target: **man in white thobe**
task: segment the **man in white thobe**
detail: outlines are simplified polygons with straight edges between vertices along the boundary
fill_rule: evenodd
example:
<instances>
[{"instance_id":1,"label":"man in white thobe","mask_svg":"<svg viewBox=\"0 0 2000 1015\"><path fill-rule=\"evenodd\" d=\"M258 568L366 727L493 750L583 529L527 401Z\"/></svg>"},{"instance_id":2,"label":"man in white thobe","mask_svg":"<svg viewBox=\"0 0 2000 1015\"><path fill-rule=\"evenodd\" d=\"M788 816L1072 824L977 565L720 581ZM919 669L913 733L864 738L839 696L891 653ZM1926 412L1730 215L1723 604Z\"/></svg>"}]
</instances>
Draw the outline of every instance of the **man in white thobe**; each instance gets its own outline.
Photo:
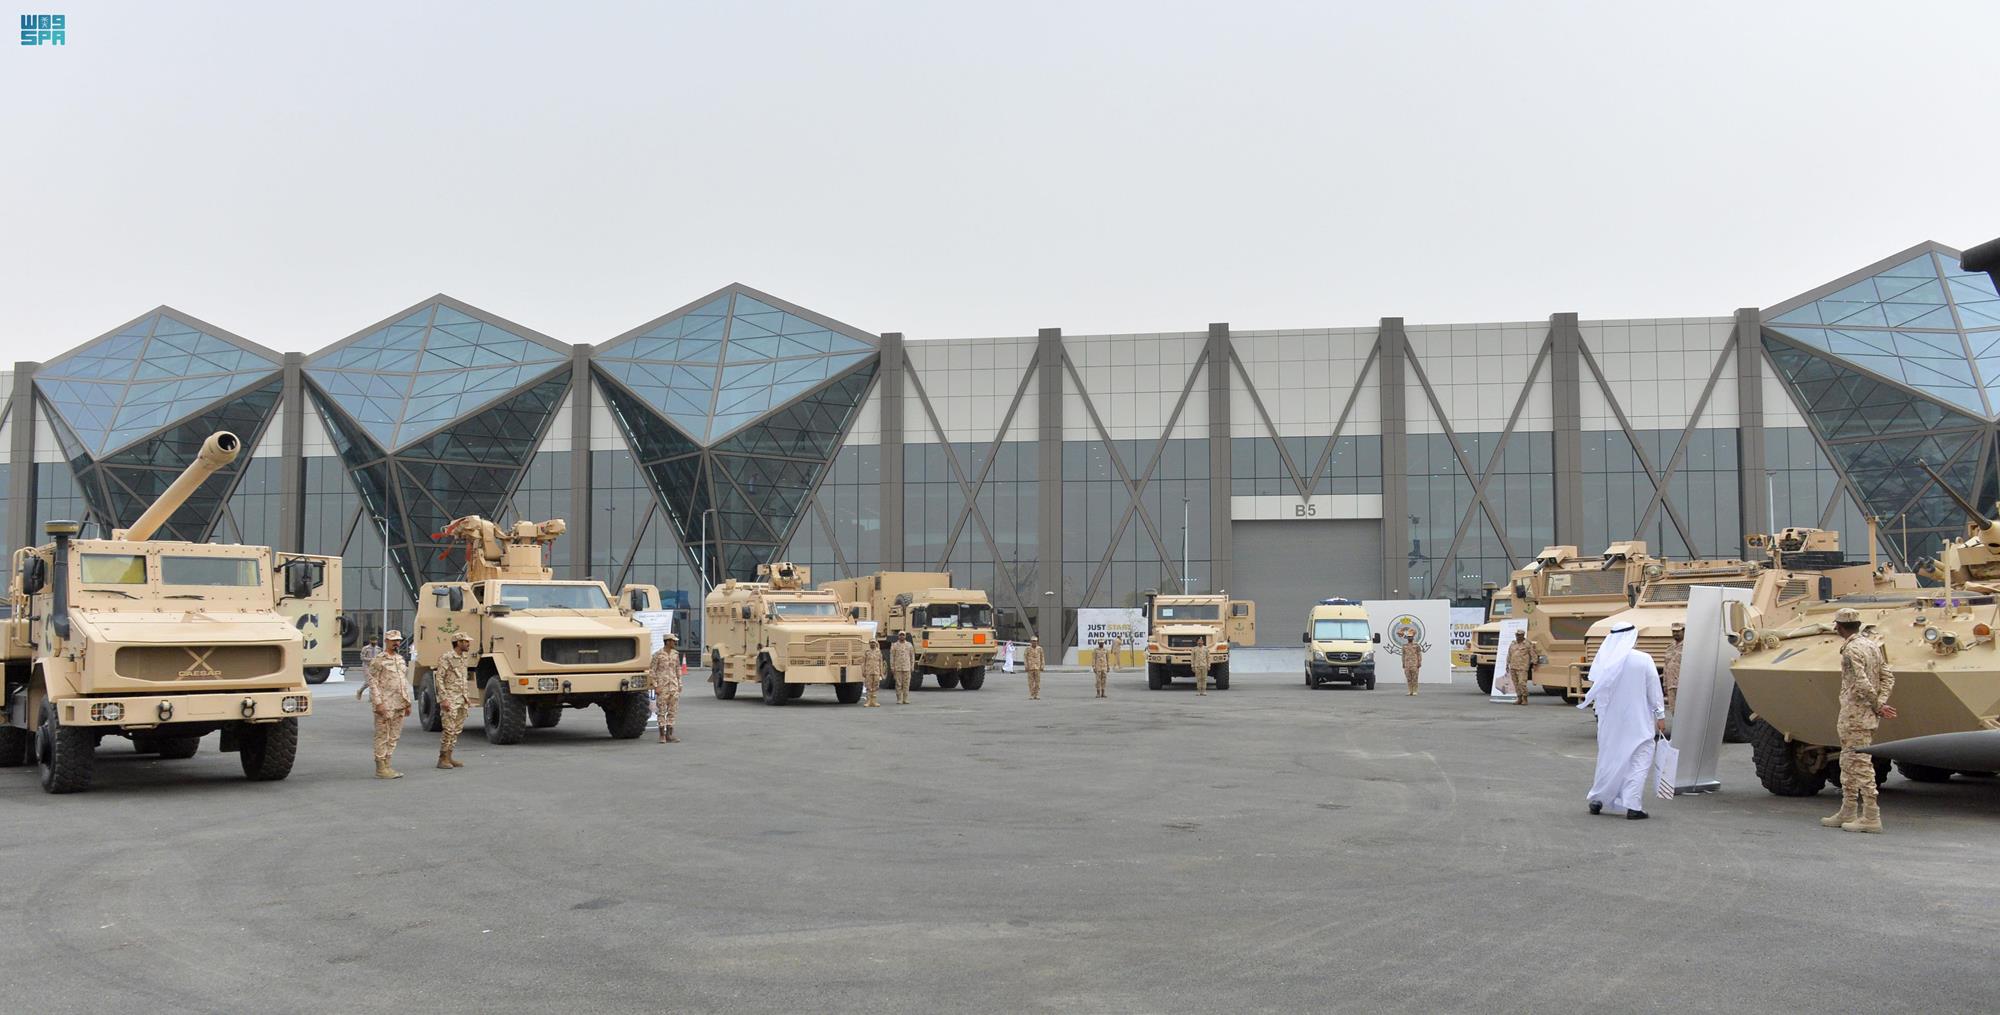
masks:
<instances>
[{"instance_id":1,"label":"man in white thobe","mask_svg":"<svg viewBox=\"0 0 2000 1015\"><path fill-rule=\"evenodd\" d=\"M1665 706L1657 667L1650 655L1636 650L1637 630L1630 624L1614 628L1591 663L1589 674L1593 686L1578 707L1596 709L1598 753L1594 781L1587 798L1590 813L1598 814L1606 807L1622 808L1630 820L1645 820L1644 794L1652 766L1655 739L1665 728Z\"/></svg>"}]
</instances>

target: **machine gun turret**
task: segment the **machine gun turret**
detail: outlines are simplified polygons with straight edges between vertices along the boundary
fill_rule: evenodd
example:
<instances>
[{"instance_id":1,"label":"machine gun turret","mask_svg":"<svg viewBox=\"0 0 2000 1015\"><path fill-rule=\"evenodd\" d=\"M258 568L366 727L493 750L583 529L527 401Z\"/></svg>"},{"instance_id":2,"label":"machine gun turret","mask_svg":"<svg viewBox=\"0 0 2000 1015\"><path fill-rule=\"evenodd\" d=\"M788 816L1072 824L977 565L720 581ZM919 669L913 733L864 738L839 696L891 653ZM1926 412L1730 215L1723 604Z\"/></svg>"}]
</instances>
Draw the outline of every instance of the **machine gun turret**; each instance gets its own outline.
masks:
<instances>
[{"instance_id":1,"label":"machine gun turret","mask_svg":"<svg viewBox=\"0 0 2000 1015\"><path fill-rule=\"evenodd\" d=\"M785 589L802 590L810 586L810 568L805 565L798 565L786 562L757 565L756 576L758 581L767 583L774 589Z\"/></svg>"},{"instance_id":2,"label":"machine gun turret","mask_svg":"<svg viewBox=\"0 0 2000 1015\"><path fill-rule=\"evenodd\" d=\"M241 449L240 439L229 431L217 431L204 442L196 458L129 528L114 531L111 538L125 541L140 542L150 540L161 526L186 502L207 478L235 461Z\"/></svg>"},{"instance_id":3,"label":"machine gun turret","mask_svg":"<svg viewBox=\"0 0 2000 1015\"><path fill-rule=\"evenodd\" d=\"M544 547L566 532L566 523L560 518L539 523L518 521L508 528L477 516L465 516L448 523L440 535L465 542L467 580L472 582L504 578L531 580L550 580L553 573L545 564Z\"/></svg>"},{"instance_id":4,"label":"machine gun turret","mask_svg":"<svg viewBox=\"0 0 2000 1015\"><path fill-rule=\"evenodd\" d=\"M1980 513L1978 509L1951 487L1926 463L1919 461L1919 466L1969 517L1968 536L1963 540L1946 544L1938 559L1919 573L1923 576L1954 586L1976 583L1987 585L2000 584L2000 526L1992 519Z\"/></svg>"}]
</instances>

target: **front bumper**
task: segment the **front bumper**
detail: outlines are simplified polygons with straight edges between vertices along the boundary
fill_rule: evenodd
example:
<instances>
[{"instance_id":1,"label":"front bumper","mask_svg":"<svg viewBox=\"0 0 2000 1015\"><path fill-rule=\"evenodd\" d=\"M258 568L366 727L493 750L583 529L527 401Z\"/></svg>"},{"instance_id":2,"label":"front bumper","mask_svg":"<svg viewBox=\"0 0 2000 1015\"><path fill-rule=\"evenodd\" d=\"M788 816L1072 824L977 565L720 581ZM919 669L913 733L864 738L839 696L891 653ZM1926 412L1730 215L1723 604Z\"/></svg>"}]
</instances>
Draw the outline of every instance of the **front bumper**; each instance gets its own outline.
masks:
<instances>
[{"instance_id":1,"label":"front bumper","mask_svg":"<svg viewBox=\"0 0 2000 1015\"><path fill-rule=\"evenodd\" d=\"M1147 658L1149 663L1176 666L1186 668L1192 666L1192 652L1187 652L1150 653ZM1213 653L1211 657L1211 669L1228 663L1230 656L1226 653Z\"/></svg>"},{"instance_id":2,"label":"front bumper","mask_svg":"<svg viewBox=\"0 0 2000 1015\"><path fill-rule=\"evenodd\" d=\"M183 724L209 724L234 721L269 722L311 714L312 696L302 687L297 690L74 698L58 701L56 711L58 724L65 726L87 726L101 728L150 729ZM291 711L285 708L287 699L291 699Z\"/></svg>"},{"instance_id":3,"label":"front bumper","mask_svg":"<svg viewBox=\"0 0 2000 1015\"><path fill-rule=\"evenodd\" d=\"M1354 663L1313 661L1308 664L1308 670L1315 680L1330 681L1343 681L1366 680L1374 676L1375 668L1373 661L1366 661Z\"/></svg>"},{"instance_id":4,"label":"front bumper","mask_svg":"<svg viewBox=\"0 0 2000 1015\"><path fill-rule=\"evenodd\" d=\"M851 665L835 664L819 664L813 665L795 664L783 671L783 679L788 684L830 684L859 683L862 679L862 664L858 662Z\"/></svg>"},{"instance_id":5,"label":"front bumper","mask_svg":"<svg viewBox=\"0 0 2000 1015\"><path fill-rule=\"evenodd\" d=\"M600 672L547 674L510 674L506 681L509 694L526 697L613 693L646 689L646 675L644 671Z\"/></svg>"},{"instance_id":6,"label":"front bumper","mask_svg":"<svg viewBox=\"0 0 2000 1015\"><path fill-rule=\"evenodd\" d=\"M917 661L919 669L958 669L988 665L997 653L991 648L925 648L917 651Z\"/></svg>"}]
</instances>

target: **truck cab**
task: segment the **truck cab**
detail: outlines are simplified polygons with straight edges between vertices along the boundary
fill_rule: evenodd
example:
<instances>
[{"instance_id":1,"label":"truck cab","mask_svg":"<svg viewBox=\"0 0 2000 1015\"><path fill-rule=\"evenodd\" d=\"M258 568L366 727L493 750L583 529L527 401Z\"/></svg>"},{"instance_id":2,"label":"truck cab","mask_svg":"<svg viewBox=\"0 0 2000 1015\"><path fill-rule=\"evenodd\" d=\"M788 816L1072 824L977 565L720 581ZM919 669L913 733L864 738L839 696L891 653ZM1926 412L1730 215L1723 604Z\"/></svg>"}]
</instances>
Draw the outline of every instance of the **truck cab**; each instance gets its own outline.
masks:
<instances>
[{"instance_id":1,"label":"truck cab","mask_svg":"<svg viewBox=\"0 0 2000 1015\"><path fill-rule=\"evenodd\" d=\"M998 652L994 609L985 591L954 588L950 572L882 572L871 575L822 583L821 589L834 593L842 603L867 608L853 619L878 619L879 636L888 639L907 632L912 640L917 665L912 677L913 688L920 685L925 674L931 674L941 688L981 689L987 668ZM895 677L889 675L884 683L892 687Z\"/></svg>"},{"instance_id":2,"label":"truck cab","mask_svg":"<svg viewBox=\"0 0 2000 1015\"><path fill-rule=\"evenodd\" d=\"M1157 690L1168 686L1175 678L1192 678L1191 658L1196 645L1208 645L1211 663L1210 675L1217 690L1226 690L1230 687L1229 654L1231 643L1249 648L1255 643L1255 604L1248 600L1232 600L1225 594L1192 594L1166 595L1150 592L1146 596L1148 687Z\"/></svg>"},{"instance_id":3,"label":"truck cab","mask_svg":"<svg viewBox=\"0 0 2000 1015\"><path fill-rule=\"evenodd\" d=\"M1371 632L1366 612L1358 601L1341 598L1327 598L1319 601L1308 614L1308 629L1303 636L1305 647L1305 684L1311 689L1326 683L1345 682L1356 688L1374 689L1376 672L1374 647L1381 639Z\"/></svg>"}]
</instances>

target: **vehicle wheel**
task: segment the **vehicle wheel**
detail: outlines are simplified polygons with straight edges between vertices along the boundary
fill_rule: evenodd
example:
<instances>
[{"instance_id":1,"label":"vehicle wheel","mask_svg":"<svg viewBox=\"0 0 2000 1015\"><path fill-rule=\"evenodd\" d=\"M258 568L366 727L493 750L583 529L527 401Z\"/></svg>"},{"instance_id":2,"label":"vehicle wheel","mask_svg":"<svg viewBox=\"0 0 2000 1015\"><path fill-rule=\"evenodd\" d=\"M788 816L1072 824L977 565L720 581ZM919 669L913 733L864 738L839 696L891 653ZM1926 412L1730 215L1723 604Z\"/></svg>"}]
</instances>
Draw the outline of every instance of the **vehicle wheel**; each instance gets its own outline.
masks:
<instances>
[{"instance_id":1,"label":"vehicle wheel","mask_svg":"<svg viewBox=\"0 0 2000 1015\"><path fill-rule=\"evenodd\" d=\"M943 671L933 674L938 687L945 690L956 689L960 682L959 674L955 671Z\"/></svg>"},{"instance_id":2,"label":"vehicle wheel","mask_svg":"<svg viewBox=\"0 0 2000 1015\"><path fill-rule=\"evenodd\" d=\"M1365 688L1369 690L1375 689L1376 684L1374 675L1371 675L1366 678Z\"/></svg>"},{"instance_id":3,"label":"vehicle wheel","mask_svg":"<svg viewBox=\"0 0 2000 1015\"><path fill-rule=\"evenodd\" d=\"M315 685L324 683L330 676L331 669L327 667L307 667L304 672L306 683Z\"/></svg>"},{"instance_id":4,"label":"vehicle wheel","mask_svg":"<svg viewBox=\"0 0 2000 1015\"><path fill-rule=\"evenodd\" d=\"M519 697L510 693L504 680L496 676L487 685L482 705L484 732L488 742L497 745L519 744L524 738L526 725L526 705Z\"/></svg>"},{"instance_id":5,"label":"vehicle wheel","mask_svg":"<svg viewBox=\"0 0 2000 1015\"><path fill-rule=\"evenodd\" d=\"M1560 697L1565 697L1567 688L1560 686L1538 685L1545 696Z\"/></svg>"},{"instance_id":6,"label":"vehicle wheel","mask_svg":"<svg viewBox=\"0 0 2000 1015\"><path fill-rule=\"evenodd\" d=\"M1491 696L1495 675L1495 667L1487 665L1475 665L1476 682L1481 694Z\"/></svg>"},{"instance_id":7,"label":"vehicle wheel","mask_svg":"<svg viewBox=\"0 0 2000 1015\"><path fill-rule=\"evenodd\" d=\"M441 708L437 697L433 674L426 670L419 673L416 683L416 712L420 728L426 732L440 732L442 728Z\"/></svg>"},{"instance_id":8,"label":"vehicle wheel","mask_svg":"<svg viewBox=\"0 0 2000 1015\"><path fill-rule=\"evenodd\" d=\"M1160 664L1148 662L1147 669L1148 686L1150 690L1161 690L1167 682L1163 672L1163 668Z\"/></svg>"},{"instance_id":9,"label":"vehicle wheel","mask_svg":"<svg viewBox=\"0 0 2000 1015\"><path fill-rule=\"evenodd\" d=\"M1211 671L1211 680L1215 689L1219 691L1230 689L1230 674L1229 667L1227 663L1214 667Z\"/></svg>"},{"instance_id":10,"label":"vehicle wheel","mask_svg":"<svg viewBox=\"0 0 2000 1015\"><path fill-rule=\"evenodd\" d=\"M197 737L183 737L161 738L150 741L148 749L157 753L160 758L174 760L191 758L197 753L202 739Z\"/></svg>"},{"instance_id":11,"label":"vehicle wheel","mask_svg":"<svg viewBox=\"0 0 2000 1015\"><path fill-rule=\"evenodd\" d=\"M0 768L20 766L28 762L33 739L27 729L11 726L0 726Z\"/></svg>"},{"instance_id":12,"label":"vehicle wheel","mask_svg":"<svg viewBox=\"0 0 2000 1015\"><path fill-rule=\"evenodd\" d=\"M910 691L914 692L920 689L923 685L923 673L920 671L913 671L910 676Z\"/></svg>"},{"instance_id":13,"label":"vehicle wheel","mask_svg":"<svg viewBox=\"0 0 2000 1015\"><path fill-rule=\"evenodd\" d=\"M607 731L613 739L634 740L644 733L650 712L645 692L637 691L619 694L602 702L600 706L604 712ZM560 707L556 707L557 713L561 711Z\"/></svg>"},{"instance_id":14,"label":"vehicle wheel","mask_svg":"<svg viewBox=\"0 0 2000 1015\"><path fill-rule=\"evenodd\" d=\"M280 781L290 775L296 756L299 737L297 718L285 718L274 724L246 725L239 732L239 760L245 777L253 781Z\"/></svg>"},{"instance_id":15,"label":"vehicle wheel","mask_svg":"<svg viewBox=\"0 0 2000 1015\"><path fill-rule=\"evenodd\" d=\"M531 727L541 729L556 727L562 720L565 709L561 704L534 704L528 706L528 722Z\"/></svg>"},{"instance_id":16,"label":"vehicle wheel","mask_svg":"<svg viewBox=\"0 0 2000 1015\"><path fill-rule=\"evenodd\" d=\"M41 784L45 791L54 794L82 792L90 788L93 776L96 737L93 731L83 727L65 727L58 725L53 702L43 702L40 723L36 733L36 752Z\"/></svg>"},{"instance_id":17,"label":"vehicle wheel","mask_svg":"<svg viewBox=\"0 0 2000 1015\"><path fill-rule=\"evenodd\" d=\"M794 700L801 698L806 688L804 684L791 684L787 683L785 686L787 697Z\"/></svg>"},{"instance_id":18,"label":"vehicle wheel","mask_svg":"<svg viewBox=\"0 0 2000 1015\"><path fill-rule=\"evenodd\" d=\"M761 691L764 703L768 706L777 706L785 704L791 699L781 674L766 660L760 660L759 666Z\"/></svg>"},{"instance_id":19,"label":"vehicle wheel","mask_svg":"<svg viewBox=\"0 0 2000 1015\"><path fill-rule=\"evenodd\" d=\"M1822 770L1806 764L1800 757L1800 749L1806 745L1787 742L1782 733L1769 723L1758 720L1751 723L1748 732L1753 754L1753 761L1760 783L1771 793L1782 796L1802 797L1817 795L1828 779Z\"/></svg>"},{"instance_id":20,"label":"vehicle wheel","mask_svg":"<svg viewBox=\"0 0 2000 1015\"><path fill-rule=\"evenodd\" d=\"M834 685L835 694L838 702L842 704L853 704L861 700L863 689L863 684L848 682Z\"/></svg>"},{"instance_id":21,"label":"vehicle wheel","mask_svg":"<svg viewBox=\"0 0 2000 1015\"><path fill-rule=\"evenodd\" d=\"M1309 688L1314 688L1316 685L1313 679L1310 669L1305 670L1305 685Z\"/></svg>"},{"instance_id":22,"label":"vehicle wheel","mask_svg":"<svg viewBox=\"0 0 2000 1015\"><path fill-rule=\"evenodd\" d=\"M1749 742L1748 733L1751 711L1739 686L1732 689L1730 706L1725 718L1723 743L1742 743Z\"/></svg>"},{"instance_id":23,"label":"vehicle wheel","mask_svg":"<svg viewBox=\"0 0 2000 1015\"><path fill-rule=\"evenodd\" d=\"M715 697L719 700L732 700L735 696L737 687L736 683L726 680L724 674L724 663L718 650L712 653L711 674L711 681Z\"/></svg>"},{"instance_id":24,"label":"vehicle wheel","mask_svg":"<svg viewBox=\"0 0 2000 1015\"><path fill-rule=\"evenodd\" d=\"M1899 761L1895 763L1895 768L1906 778L1912 781L1927 783L1940 783L1948 781L1954 775L1954 770Z\"/></svg>"},{"instance_id":25,"label":"vehicle wheel","mask_svg":"<svg viewBox=\"0 0 2000 1015\"><path fill-rule=\"evenodd\" d=\"M975 691L981 689L986 678L986 670L984 666L968 667L960 671L959 678L960 687L968 691Z\"/></svg>"}]
</instances>

